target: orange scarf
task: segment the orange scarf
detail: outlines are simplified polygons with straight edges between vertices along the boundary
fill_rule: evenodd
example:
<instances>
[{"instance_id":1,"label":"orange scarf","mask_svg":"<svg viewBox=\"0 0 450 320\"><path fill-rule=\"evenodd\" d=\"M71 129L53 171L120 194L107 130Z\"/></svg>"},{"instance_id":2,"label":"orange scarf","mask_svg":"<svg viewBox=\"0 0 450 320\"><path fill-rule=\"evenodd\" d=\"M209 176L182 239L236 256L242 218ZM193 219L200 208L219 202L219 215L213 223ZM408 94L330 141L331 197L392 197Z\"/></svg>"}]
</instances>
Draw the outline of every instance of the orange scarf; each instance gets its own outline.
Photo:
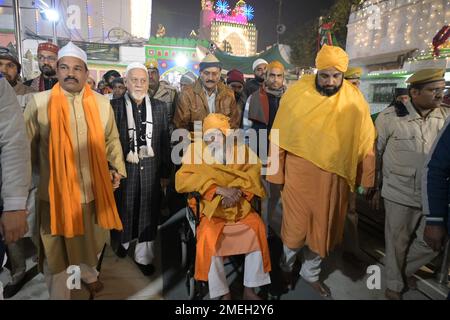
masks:
<instances>
[{"instance_id":1,"label":"orange scarf","mask_svg":"<svg viewBox=\"0 0 450 320\"><path fill-rule=\"evenodd\" d=\"M70 118L70 109L67 99L58 82L52 89L48 109L48 115L50 127L49 148L49 168L50 172L49 191L51 231L52 235L59 235L69 238L84 234L84 228L79 181L78 178L71 135ZM104 131L100 119L99 111L96 99L90 87L86 84L83 99L83 108L88 129L88 143L90 170L93 181L92 186L95 200L97 223L101 228L122 230L122 224L116 208L106 154Z\"/></svg>"}]
</instances>

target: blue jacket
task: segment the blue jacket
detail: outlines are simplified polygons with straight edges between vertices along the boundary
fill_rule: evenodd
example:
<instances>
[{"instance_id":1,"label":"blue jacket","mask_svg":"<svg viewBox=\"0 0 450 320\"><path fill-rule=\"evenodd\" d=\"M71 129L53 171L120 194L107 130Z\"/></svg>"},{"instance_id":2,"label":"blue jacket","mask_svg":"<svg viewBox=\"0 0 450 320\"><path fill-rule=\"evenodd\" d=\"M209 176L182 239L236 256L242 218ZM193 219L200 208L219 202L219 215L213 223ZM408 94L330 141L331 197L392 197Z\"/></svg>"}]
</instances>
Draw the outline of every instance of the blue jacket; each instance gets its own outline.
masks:
<instances>
[{"instance_id":1,"label":"blue jacket","mask_svg":"<svg viewBox=\"0 0 450 320\"><path fill-rule=\"evenodd\" d=\"M427 225L441 225L447 228L447 232L450 232L450 221L449 217L450 213L450 129L450 117L446 122L435 141L434 145L430 153L423 172L422 190L423 194L423 209L426 216L426 221Z\"/></svg>"}]
</instances>

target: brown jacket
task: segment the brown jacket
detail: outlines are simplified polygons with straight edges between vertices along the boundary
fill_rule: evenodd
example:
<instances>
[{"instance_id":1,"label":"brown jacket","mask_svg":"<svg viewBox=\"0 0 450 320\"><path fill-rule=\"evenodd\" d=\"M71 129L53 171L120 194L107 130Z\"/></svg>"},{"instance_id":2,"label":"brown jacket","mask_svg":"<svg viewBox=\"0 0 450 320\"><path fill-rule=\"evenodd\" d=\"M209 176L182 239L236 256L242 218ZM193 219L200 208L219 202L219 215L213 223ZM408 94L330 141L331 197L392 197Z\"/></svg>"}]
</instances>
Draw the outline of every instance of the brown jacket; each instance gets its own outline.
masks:
<instances>
[{"instance_id":1,"label":"brown jacket","mask_svg":"<svg viewBox=\"0 0 450 320\"><path fill-rule=\"evenodd\" d=\"M23 111L28 102L30 101L33 96L37 91L34 89L25 85L21 82L18 81L14 88L13 88L16 94L17 99Z\"/></svg>"},{"instance_id":2,"label":"brown jacket","mask_svg":"<svg viewBox=\"0 0 450 320\"><path fill-rule=\"evenodd\" d=\"M201 121L210 113L205 92L199 78L197 80L192 88L189 87L182 91L178 100L177 99L177 104L174 119L175 128L182 128L193 131L193 125L194 121ZM240 112L236 104L233 91L223 84L219 82L217 95L215 101L215 112L223 114L230 118L230 124L231 128L239 128L240 122Z\"/></svg>"}]
</instances>

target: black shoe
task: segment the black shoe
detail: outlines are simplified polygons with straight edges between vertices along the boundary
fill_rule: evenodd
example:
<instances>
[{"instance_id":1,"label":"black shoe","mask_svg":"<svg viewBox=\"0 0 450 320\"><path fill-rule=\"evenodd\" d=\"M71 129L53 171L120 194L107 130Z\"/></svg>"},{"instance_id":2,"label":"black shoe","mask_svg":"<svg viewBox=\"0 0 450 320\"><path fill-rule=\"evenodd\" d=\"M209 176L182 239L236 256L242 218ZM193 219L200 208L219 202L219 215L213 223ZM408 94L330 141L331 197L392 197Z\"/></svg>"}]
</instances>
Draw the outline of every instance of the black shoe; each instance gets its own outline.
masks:
<instances>
[{"instance_id":1,"label":"black shoe","mask_svg":"<svg viewBox=\"0 0 450 320\"><path fill-rule=\"evenodd\" d=\"M150 276L155 272L155 268L154 265L150 264L146 265L140 264L135 261L135 263L139 268L144 275L146 276Z\"/></svg>"},{"instance_id":2,"label":"black shoe","mask_svg":"<svg viewBox=\"0 0 450 320\"><path fill-rule=\"evenodd\" d=\"M344 251L342 254L342 258L347 262L351 264L355 267L361 270L366 270L367 268L370 264L366 259L361 256L356 254L352 252Z\"/></svg>"},{"instance_id":3,"label":"black shoe","mask_svg":"<svg viewBox=\"0 0 450 320\"><path fill-rule=\"evenodd\" d=\"M128 250L124 248L120 243L118 246L118 248L115 252L118 257L121 258L125 258L127 256L128 252Z\"/></svg>"},{"instance_id":4,"label":"black shoe","mask_svg":"<svg viewBox=\"0 0 450 320\"><path fill-rule=\"evenodd\" d=\"M3 295L5 299L8 299L16 295L22 288L27 282L27 280L25 276L17 283L15 284L9 284L4 287Z\"/></svg>"}]
</instances>

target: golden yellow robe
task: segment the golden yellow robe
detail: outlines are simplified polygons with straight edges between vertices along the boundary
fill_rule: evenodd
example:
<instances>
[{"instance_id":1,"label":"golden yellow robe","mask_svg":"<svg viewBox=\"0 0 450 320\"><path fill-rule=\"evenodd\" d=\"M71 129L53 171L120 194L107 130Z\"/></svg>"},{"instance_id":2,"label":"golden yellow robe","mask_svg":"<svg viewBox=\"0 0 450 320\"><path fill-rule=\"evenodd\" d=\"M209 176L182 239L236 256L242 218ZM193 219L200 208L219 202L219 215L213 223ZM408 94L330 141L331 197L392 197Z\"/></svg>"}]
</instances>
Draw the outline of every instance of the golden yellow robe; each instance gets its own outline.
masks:
<instances>
[{"instance_id":1,"label":"golden yellow robe","mask_svg":"<svg viewBox=\"0 0 450 320\"><path fill-rule=\"evenodd\" d=\"M342 240L345 218L348 207L349 192L358 184L369 188L373 185L375 169L374 145L376 134L370 115L369 108L360 91L345 80L339 92L332 97L322 96L316 89L314 76L305 76L290 88L282 98L271 132L271 142L279 146L279 168L275 175L267 176L268 182L285 185L281 195L283 206L282 236L283 244L293 249L308 245L312 251L324 257ZM279 142L273 139L274 130L279 130Z\"/></svg>"},{"instance_id":2,"label":"golden yellow robe","mask_svg":"<svg viewBox=\"0 0 450 320\"><path fill-rule=\"evenodd\" d=\"M330 97L321 95L316 89L314 75L308 75L301 79L288 90L282 98L271 132L271 142L279 146L283 149L307 160L324 170L338 175L346 180L351 190L354 191L357 172L357 167L373 149L376 136L376 131L370 116L370 109L361 92L345 79L338 93ZM279 131L279 141L273 141L272 136L275 129Z\"/></svg>"},{"instance_id":3,"label":"golden yellow robe","mask_svg":"<svg viewBox=\"0 0 450 320\"><path fill-rule=\"evenodd\" d=\"M271 269L269 253L264 223L252 207L250 202L253 196L264 197L265 193L261 180L261 165L259 161L255 164L251 164L246 161L242 164L219 164L208 151L207 147L201 140L190 145L183 159L183 164L176 176L176 190L181 193L198 192L202 195L200 206L201 219L197 231L197 241L195 279L203 281L207 281L212 256L216 255L218 248L218 244L223 243L221 236L226 225L233 224L242 224L247 225L258 239L259 248L262 254L264 271L268 273ZM216 186L240 189L244 194L237 206L225 209L221 204L223 197L215 194ZM195 155L205 162L199 164L194 164ZM245 145L246 159L247 161L251 152ZM235 254L247 253L237 246Z\"/></svg>"}]
</instances>

